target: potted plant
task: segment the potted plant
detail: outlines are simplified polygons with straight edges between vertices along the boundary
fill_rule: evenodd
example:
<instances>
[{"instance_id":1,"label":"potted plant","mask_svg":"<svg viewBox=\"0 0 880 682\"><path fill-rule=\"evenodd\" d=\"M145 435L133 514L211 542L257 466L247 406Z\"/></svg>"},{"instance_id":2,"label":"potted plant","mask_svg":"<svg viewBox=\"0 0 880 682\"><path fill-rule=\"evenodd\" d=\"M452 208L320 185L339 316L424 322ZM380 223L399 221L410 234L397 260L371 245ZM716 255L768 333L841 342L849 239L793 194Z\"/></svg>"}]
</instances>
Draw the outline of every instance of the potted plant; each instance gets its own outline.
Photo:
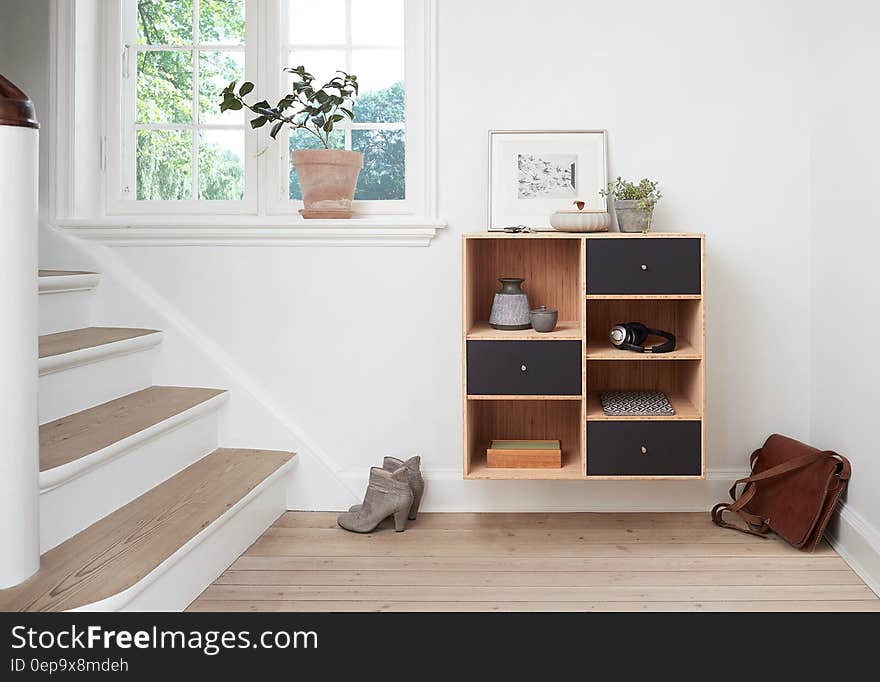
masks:
<instances>
[{"instance_id":1,"label":"potted plant","mask_svg":"<svg viewBox=\"0 0 880 682\"><path fill-rule=\"evenodd\" d=\"M603 196L613 199L620 232L638 232L647 233L651 228L654 206L663 197L658 188L658 182L644 178L637 184L619 177L614 182L608 184L607 189L599 191Z\"/></svg>"},{"instance_id":2,"label":"potted plant","mask_svg":"<svg viewBox=\"0 0 880 682\"><path fill-rule=\"evenodd\" d=\"M249 105L244 98L254 90L254 84L245 80L237 90L235 80L221 91L220 111L248 109L257 115L249 123L254 130L272 122L269 135L274 139L285 124L292 130L302 129L314 135L324 148L292 151L292 162L296 169L303 196L304 208L299 211L304 218L352 218L352 203L359 172L363 165L363 154L355 151L330 149L330 135L336 125L346 119L354 120L353 105L359 90L358 77L340 71L328 82L319 88L314 87L314 77L301 66L284 68L285 72L293 74L292 92L284 95L273 108L266 99Z\"/></svg>"}]
</instances>

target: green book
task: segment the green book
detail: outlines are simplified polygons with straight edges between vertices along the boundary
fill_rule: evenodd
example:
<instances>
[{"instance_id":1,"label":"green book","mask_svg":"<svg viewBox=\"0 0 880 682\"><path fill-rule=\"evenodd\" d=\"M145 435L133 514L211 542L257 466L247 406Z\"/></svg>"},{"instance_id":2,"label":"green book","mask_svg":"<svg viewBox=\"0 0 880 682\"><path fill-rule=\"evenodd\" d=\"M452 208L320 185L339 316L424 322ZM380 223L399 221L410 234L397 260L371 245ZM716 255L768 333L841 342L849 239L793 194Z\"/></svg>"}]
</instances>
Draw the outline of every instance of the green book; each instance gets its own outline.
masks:
<instances>
[{"instance_id":1,"label":"green book","mask_svg":"<svg viewBox=\"0 0 880 682\"><path fill-rule=\"evenodd\" d=\"M560 443L558 440L493 440L490 447L493 449L516 450L560 450Z\"/></svg>"}]
</instances>

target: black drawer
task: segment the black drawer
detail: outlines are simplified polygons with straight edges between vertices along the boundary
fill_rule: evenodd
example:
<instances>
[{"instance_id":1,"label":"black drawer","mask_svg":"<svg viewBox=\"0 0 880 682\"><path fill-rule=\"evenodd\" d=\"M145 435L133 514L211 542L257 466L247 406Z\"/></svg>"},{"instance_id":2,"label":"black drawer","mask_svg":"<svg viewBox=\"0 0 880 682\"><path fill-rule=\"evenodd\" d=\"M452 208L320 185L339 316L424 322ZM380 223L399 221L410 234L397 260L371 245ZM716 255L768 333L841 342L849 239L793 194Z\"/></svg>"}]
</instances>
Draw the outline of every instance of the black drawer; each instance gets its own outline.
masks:
<instances>
[{"instance_id":1,"label":"black drawer","mask_svg":"<svg viewBox=\"0 0 880 682\"><path fill-rule=\"evenodd\" d=\"M698 476L702 475L701 454L701 423L697 421L599 421L587 423L587 474L595 476Z\"/></svg>"},{"instance_id":2,"label":"black drawer","mask_svg":"<svg viewBox=\"0 0 880 682\"><path fill-rule=\"evenodd\" d=\"M701 294L701 240L697 238L646 238L593 239L587 241L586 268L586 288L588 294Z\"/></svg>"},{"instance_id":3,"label":"black drawer","mask_svg":"<svg viewBox=\"0 0 880 682\"><path fill-rule=\"evenodd\" d=\"M582 354L580 341L474 341L467 341L467 390L469 394L482 395L580 395L582 380Z\"/></svg>"}]
</instances>

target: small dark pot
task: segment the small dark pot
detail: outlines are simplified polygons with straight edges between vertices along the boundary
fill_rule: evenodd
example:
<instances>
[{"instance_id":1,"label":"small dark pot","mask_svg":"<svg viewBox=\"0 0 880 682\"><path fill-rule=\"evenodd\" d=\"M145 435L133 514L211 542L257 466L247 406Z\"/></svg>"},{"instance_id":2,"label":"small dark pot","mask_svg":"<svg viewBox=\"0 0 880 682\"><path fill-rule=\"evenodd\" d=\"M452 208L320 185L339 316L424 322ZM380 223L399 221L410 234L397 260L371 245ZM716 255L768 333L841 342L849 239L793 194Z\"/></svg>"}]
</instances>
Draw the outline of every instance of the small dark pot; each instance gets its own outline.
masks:
<instances>
[{"instance_id":1,"label":"small dark pot","mask_svg":"<svg viewBox=\"0 0 880 682\"><path fill-rule=\"evenodd\" d=\"M530 318L532 327L538 332L547 333L551 332L555 329L558 319L558 311L555 309L549 309L543 305L537 309L530 311Z\"/></svg>"}]
</instances>

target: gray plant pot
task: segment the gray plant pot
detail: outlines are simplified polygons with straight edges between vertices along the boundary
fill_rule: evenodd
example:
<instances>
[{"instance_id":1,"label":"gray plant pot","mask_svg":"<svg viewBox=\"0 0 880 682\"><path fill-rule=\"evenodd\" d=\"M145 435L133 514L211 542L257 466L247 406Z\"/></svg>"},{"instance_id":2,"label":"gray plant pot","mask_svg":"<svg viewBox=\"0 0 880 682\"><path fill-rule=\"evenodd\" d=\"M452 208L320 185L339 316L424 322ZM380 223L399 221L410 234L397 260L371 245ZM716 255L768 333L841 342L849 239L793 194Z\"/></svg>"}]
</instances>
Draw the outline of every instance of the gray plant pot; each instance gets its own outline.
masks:
<instances>
[{"instance_id":1,"label":"gray plant pot","mask_svg":"<svg viewBox=\"0 0 880 682\"><path fill-rule=\"evenodd\" d=\"M640 232L647 233L651 228L653 212L653 207L647 210L637 208L638 200L615 200L614 205L620 232L635 233Z\"/></svg>"}]
</instances>

